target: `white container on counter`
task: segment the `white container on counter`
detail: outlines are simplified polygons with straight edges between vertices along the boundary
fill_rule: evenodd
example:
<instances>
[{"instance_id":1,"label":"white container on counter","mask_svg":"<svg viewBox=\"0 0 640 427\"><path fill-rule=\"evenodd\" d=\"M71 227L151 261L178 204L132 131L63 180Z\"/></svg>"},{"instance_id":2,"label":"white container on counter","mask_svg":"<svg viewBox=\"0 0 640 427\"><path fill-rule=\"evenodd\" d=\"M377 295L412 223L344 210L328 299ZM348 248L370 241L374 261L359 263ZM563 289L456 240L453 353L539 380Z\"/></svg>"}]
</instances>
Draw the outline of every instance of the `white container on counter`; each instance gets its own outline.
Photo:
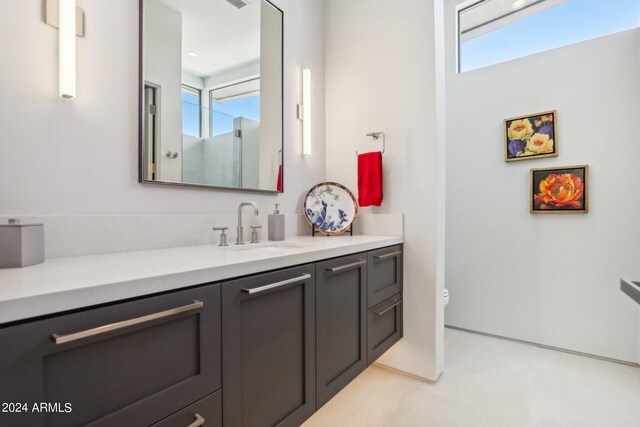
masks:
<instances>
[{"instance_id":1,"label":"white container on counter","mask_svg":"<svg viewBox=\"0 0 640 427\"><path fill-rule=\"evenodd\" d=\"M44 261L44 224L22 224L18 219L10 219L8 224L0 224L0 268L18 268L43 263Z\"/></svg>"}]
</instances>

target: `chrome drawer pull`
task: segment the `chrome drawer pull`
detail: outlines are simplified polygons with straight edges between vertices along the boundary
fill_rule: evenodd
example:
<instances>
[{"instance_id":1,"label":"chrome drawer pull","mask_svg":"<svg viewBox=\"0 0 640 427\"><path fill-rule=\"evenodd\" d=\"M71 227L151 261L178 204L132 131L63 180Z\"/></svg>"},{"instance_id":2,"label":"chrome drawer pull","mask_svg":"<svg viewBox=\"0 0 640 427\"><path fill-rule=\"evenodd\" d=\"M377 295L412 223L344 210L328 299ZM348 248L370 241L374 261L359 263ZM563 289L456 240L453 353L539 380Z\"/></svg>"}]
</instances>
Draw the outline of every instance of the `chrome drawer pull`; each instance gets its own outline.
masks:
<instances>
[{"instance_id":1,"label":"chrome drawer pull","mask_svg":"<svg viewBox=\"0 0 640 427\"><path fill-rule=\"evenodd\" d=\"M348 264L336 267L331 268L327 268L326 270L332 272L337 272L346 270L366 264L368 262L365 260L358 260L358 261Z\"/></svg>"},{"instance_id":2,"label":"chrome drawer pull","mask_svg":"<svg viewBox=\"0 0 640 427\"><path fill-rule=\"evenodd\" d=\"M374 312L375 316L379 316L383 315L401 304L402 304L402 300L398 300L393 304L378 312Z\"/></svg>"},{"instance_id":3,"label":"chrome drawer pull","mask_svg":"<svg viewBox=\"0 0 640 427\"><path fill-rule=\"evenodd\" d=\"M186 427L199 427L204 425L205 423L205 418L196 413L194 416L195 416L195 421L194 421Z\"/></svg>"},{"instance_id":4,"label":"chrome drawer pull","mask_svg":"<svg viewBox=\"0 0 640 427\"><path fill-rule=\"evenodd\" d=\"M373 257L377 260L381 260L389 258L398 256L398 255L402 254L402 250L395 250L395 251L387 253L382 255L375 256Z\"/></svg>"},{"instance_id":5,"label":"chrome drawer pull","mask_svg":"<svg viewBox=\"0 0 640 427\"><path fill-rule=\"evenodd\" d=\"M311 274L304 274L298 277L267 285L255 288L243 288L241 292L251 295L257 294L262 292L284 286L288 285L293 284L307 280L311 278Z\"/></svg>"},{"instance_id":6,"label":"chrome drawer pull","mask_svg":"<svg viewBox=\"0 0 640 427\"><path fill-rule=\"evenodd\" d=\"M53 334L52 338L57 345L71 342L105 333L151 321L199 309L203 307L205 303L195 300L192 304L136 318L114 323L75 333L64 335Z\"/></svg>"}]
</instances>

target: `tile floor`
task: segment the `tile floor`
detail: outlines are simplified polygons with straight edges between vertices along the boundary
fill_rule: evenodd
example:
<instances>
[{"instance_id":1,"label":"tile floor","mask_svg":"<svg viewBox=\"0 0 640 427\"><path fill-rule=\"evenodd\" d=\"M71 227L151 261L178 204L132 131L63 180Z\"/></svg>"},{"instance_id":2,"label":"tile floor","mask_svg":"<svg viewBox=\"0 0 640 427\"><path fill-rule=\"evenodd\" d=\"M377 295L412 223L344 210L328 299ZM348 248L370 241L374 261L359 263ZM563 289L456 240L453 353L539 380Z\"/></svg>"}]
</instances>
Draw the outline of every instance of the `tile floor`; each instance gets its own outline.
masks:
<instances>
[{"instance_id":1,"label":"tile floor","mask_svg":"<svg viewBox=\"0 0 640 427\"><path fill-rule=\"evenodd\" d=\"M446 369L437 384L433 385L374 365L369 368L305 423L303 427L388 427L423 426L436 427L525 426L640 427L640 369L622 365L459 331L446 329L445 335L446 353Z\"/></svg>"}]
</instances>

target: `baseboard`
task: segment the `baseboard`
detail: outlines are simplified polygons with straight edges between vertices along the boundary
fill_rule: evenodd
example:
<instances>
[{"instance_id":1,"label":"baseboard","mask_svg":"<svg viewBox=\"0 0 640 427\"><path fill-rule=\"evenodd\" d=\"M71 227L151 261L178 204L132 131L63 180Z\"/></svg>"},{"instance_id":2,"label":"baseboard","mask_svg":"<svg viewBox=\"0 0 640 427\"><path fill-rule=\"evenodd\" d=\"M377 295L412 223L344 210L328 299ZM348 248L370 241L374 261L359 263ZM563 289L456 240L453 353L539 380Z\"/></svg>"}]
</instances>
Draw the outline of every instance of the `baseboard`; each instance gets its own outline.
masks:
<instances>
[{"instance_id":1,"label":"baseboard","mask_svg":"<svg viewBox=\"0 0 640 427\"><path fill-rule=\"evenodd\" d=\"M640 367L640 364L596 355L547 345L523 340L501 336L483 332L447 325L445 325L445 328L489 337L524 344L534 346L541 348L547 349L590 358L634 367Z\"/></svg>"},{"instance_id":2,"label":"baseboard","mask_svg":"<svg viewBox=\"0 0 640 427\"><path fill-rule=\"evenodd\" d=\"M430 384L436 384L439 378L434 381L414 374L395 368L382 364L378 362L374 362L373 365L398 374L402 375Z\"/></svg>"}]
</instances>

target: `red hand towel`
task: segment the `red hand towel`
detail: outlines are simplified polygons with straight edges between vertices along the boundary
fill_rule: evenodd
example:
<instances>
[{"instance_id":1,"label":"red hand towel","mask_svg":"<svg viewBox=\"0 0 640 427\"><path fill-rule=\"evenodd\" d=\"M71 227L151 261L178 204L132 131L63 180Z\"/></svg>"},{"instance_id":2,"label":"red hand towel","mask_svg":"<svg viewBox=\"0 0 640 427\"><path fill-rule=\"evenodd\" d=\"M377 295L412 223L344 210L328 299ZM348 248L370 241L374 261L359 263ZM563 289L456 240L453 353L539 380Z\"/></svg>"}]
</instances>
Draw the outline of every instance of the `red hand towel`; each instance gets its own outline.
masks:
<instances>
[{"instance_id":1,"label":"red hand towel","mask_svg":"<svg viewBox=\"0 0 640 427\"><path fill-rule=\"evenodd\" d=\"M370 152L358 155L358 200L360 206L380 206L382 202L383 198L382 163L382 152Z\"/></svg>"},{"instance_id":2,"label":"red hand towel","mask_svg":"<svg viewBox=\"0 0 640 427\"><path fill-rule=\"evenodd\" d=\"M277 191L280 192L282 191L282 165L279 165L278 169L277 186Z\"/></svg>"}]
</instances>

